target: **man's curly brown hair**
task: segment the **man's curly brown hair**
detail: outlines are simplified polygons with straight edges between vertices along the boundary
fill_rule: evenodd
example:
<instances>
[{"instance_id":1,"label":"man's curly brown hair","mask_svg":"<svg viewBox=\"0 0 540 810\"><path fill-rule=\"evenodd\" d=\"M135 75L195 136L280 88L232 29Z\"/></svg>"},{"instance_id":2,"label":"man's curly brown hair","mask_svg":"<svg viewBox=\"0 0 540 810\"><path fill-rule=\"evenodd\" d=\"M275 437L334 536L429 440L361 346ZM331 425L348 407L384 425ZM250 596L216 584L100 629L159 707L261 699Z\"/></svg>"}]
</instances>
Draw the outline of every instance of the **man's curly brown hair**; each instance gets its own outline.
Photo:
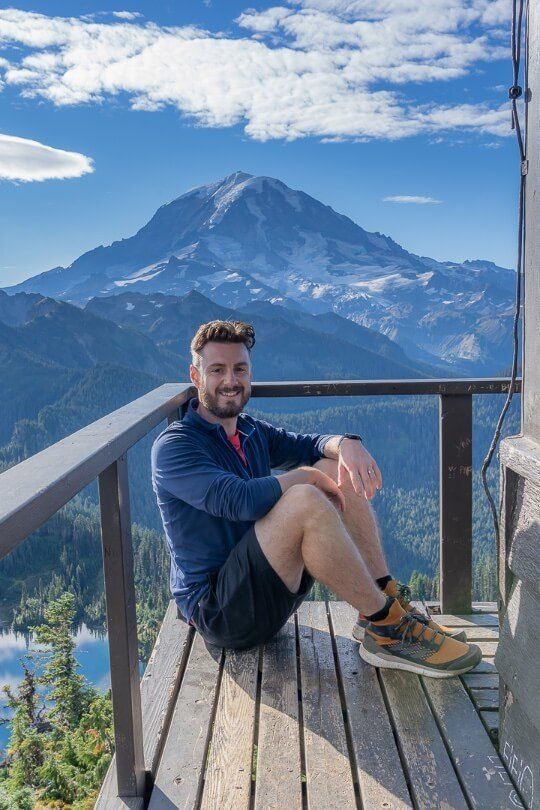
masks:
<instances>
[{"instance_id":1,"label":"man's curly brown hair","mask_svg":"<svg viewBox=\"0 0 540 810\"><path fill-rule=\"evenodd\" d=\"M201 351L208 342L237 343L243 343L246 347L249 354L255 343L255 331L252 325L241 321L216 320L200 325L191 342L190 347L193 365L198 367L200 358Z\"/></svg>"}]
</instances>

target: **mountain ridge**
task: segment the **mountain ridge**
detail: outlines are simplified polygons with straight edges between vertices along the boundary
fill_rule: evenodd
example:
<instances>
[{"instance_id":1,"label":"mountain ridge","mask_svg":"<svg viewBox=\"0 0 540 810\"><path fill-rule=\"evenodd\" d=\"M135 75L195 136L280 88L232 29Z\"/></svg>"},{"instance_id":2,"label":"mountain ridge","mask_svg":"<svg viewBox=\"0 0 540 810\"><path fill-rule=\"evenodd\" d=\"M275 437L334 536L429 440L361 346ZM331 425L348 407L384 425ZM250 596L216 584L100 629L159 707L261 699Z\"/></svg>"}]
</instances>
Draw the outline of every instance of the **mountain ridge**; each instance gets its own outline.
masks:
<instances>
[{"instance_id":1,"label":"mountain ridge","mask_svg":"<svg viewBox=\"0 0 540 810\"><path fill-rule=\"evenodd\" d=\"M236 310L259 299L310 314L334 313L381 333L399 344L412 359L452 363L460 373L488 373L501 366L501 355L510 357L512 316L515 272L479 258L461 263L440 261L410 253L381 232L369 232L348 218L302 191L293 190L276 178L236 172L219 181L195 188L160 207L145 225L132 236L84 253L67 268L55 268L6 290L11 294L19 292L40 293L82 306L92 298L113 296L129 290L146 294L160 293L181 296L193 289L222 305Z\"/></svg>"}]
</instances>

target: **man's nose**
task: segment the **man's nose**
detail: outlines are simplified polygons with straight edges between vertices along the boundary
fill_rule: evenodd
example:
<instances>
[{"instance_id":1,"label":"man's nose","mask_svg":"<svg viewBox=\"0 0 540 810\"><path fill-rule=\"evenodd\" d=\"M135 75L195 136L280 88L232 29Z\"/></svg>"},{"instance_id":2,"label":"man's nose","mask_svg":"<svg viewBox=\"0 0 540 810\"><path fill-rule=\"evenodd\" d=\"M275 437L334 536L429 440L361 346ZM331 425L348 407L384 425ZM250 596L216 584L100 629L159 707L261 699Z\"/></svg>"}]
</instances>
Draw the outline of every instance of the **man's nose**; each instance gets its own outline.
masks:
<instances>
[{"instance_id":1,"label":"man's nose","mask_svg":"<svg viewBox=\"0 0 540 810\"><path fill-rule=\"evenodd\" d=\"M238 381L237 376L235 371L231 369L226 371L225 378L224 382L226 386L233 387L238 386Z\"/></svg>"}]
</instances>

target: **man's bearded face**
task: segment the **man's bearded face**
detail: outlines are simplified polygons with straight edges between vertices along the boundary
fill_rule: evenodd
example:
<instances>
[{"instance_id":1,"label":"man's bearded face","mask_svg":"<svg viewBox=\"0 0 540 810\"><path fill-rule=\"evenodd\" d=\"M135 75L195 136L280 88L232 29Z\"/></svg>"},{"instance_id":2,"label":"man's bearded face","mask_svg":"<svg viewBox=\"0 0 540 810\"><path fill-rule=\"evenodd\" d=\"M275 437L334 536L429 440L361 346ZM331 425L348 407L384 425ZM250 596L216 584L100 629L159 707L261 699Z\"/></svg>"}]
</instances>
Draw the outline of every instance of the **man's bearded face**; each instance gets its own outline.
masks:
<instances>
[{"instance_id":1,"label":"man's bearded face","mask_svg":"<svg viewBox=\"0 0 540 810\"><path fill-rule=\"evenodd\" d=\"M199 400L205 408L217 417L222 418L231 418L239 415L251 396L251 365L248 349L241 343L229 343L209 342L203 348L197 375L198 379L198 396Z\"/></svg>"}]
</instances>

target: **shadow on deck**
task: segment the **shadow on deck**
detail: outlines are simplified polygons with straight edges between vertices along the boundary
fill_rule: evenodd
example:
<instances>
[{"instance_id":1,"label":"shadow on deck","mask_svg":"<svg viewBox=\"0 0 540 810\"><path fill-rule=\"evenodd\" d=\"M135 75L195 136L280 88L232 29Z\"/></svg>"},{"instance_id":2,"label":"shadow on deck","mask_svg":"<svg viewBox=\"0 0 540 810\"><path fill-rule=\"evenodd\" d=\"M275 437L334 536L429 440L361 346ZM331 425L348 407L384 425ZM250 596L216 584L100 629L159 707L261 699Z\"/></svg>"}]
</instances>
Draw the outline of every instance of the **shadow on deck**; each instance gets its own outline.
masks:
<instances>
[{"instance_id":1,"label":"shadow on deck","mask_svg":"<svg viewBox=\"0 0 540 810\"><path fill-rule=\"evenodd\" d=\"M493 603L476 604L473 615L442 617L445 624L466 628L467 638L482 647L484 659L473 672L459 678L438 680L393 670L378 670L364 663L350 634L355 614L349 605L339 602L306 602L272 642L260 649L229 653L207 645L178 618L172 601L141 685L146 769L153 774L146 799L119 799L116 795L116 775L113 761L95 808L170 810L174 808L394 808L513 808L522 806L495 745L498 715L498 676L493 662L498 640L498 620Z\"/></svg>"}]
</instances>

